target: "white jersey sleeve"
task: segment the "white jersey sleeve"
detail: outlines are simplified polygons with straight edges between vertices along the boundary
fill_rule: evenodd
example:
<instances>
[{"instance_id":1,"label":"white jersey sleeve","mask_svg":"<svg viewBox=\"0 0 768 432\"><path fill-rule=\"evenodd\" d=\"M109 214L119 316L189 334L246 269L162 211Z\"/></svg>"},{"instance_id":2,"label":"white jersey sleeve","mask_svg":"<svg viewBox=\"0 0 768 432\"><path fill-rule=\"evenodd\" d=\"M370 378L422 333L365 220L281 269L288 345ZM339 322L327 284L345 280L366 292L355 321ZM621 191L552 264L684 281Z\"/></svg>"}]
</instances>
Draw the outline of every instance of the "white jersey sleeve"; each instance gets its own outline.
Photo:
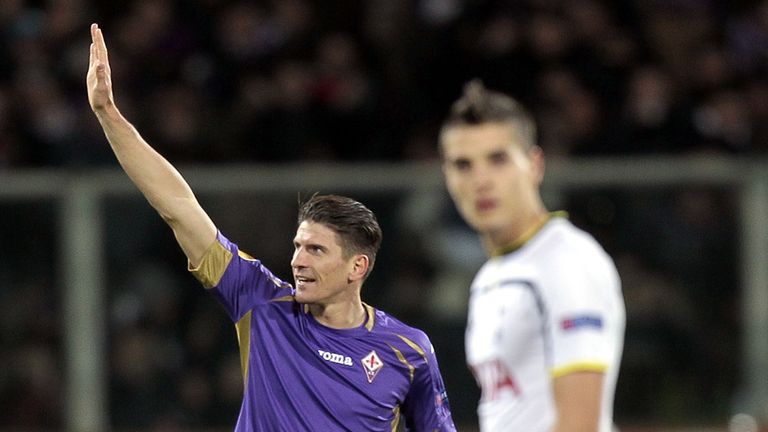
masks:
<instances>
[{"instance_id":1,"label":"white jersey sleeve","mask_svg":"<svg viewBox=\"0 0 768 432\"><path fill-rule=\"evenodd\" d=\"M617 312L623 310L622 305L616 304L621 289L618 275L611 261L592 239L585 236L578 237L573 241L563 242L553 255L552 262L557 263L557 268L550 269L541 275L541 287L544 302L550 373L556 377L575 371L588 371L605 372L615 362L617 347L621 347L621 340L617 340L617 334L623 333L623 329L615 328L623 324L623 316Z\"/></svg>"}]
</instances>

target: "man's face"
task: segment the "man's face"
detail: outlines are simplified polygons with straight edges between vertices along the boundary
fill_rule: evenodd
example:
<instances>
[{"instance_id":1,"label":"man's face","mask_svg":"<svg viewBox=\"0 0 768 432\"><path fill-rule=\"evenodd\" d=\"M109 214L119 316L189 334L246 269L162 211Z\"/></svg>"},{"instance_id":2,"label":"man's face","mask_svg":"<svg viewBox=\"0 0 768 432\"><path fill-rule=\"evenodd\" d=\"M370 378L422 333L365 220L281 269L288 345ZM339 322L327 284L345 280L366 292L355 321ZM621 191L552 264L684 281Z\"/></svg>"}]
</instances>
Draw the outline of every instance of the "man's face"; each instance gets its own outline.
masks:
<instances>
[{"instance_id":1,"label":"man's face","mask_svg":"<svg viewBox=\"0 0 768 432\"><path fill-rule=\"evenodd\" d=\"M295 248L291 262L295 284L296 292L295 298L299 303L318 304L328 305L348 298L356 292L350 278L354 268L354 256L345 259L338 234L326 225L309 221L304 221L299 225L293 242Z\"/></svg>"},{"instance_id":2,"label":"man's face","mask_svg":"<svg viewBox=\"0 0 768 432\"><path fill-rule=\"evenodd\" d=\"M525 217L538 202L539 188L543 174L543 160L539 149L526 151L527 145L518 141L521 139L512 126L501 123L483 123L485 124L449 128L441 136L443 155L443 170L448 190L458 209L468 224L482 234L496 234L514 228L521 223L520 218Z\"/></svg>"}]
</instances>

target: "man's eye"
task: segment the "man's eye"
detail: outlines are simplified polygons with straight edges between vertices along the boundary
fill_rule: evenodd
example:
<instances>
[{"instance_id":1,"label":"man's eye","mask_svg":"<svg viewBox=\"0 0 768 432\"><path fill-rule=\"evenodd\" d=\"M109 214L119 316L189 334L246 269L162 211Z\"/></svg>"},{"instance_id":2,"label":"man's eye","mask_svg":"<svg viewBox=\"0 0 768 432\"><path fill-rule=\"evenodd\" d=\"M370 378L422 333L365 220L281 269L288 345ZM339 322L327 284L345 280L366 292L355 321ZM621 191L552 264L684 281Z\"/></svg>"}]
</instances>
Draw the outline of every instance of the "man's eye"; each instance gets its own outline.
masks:
<instances>
[{"instance_id":1,"label":"man's eye","mask_svg":"<svg viewBox=\"0 0 768 432\"><path fill-rule=\"evenodd\" d=\"M498 152L500 153L495 153L491 155L490 160L492 164L501 164L506 163L509 159L509 155L505 152Z\"/></svg>"},{"instance_id":2,"label":"man's eye","mask_svg":"<svg viewBox=\"0 0 768 432\"><path fill-rule=\"evenodd\" d=\"M470 168L470 164L468 161L464 160L458 160L453 162L453 164L456 169L460 171L465 171L469 169Z\"/></svg>"}]
</instances>

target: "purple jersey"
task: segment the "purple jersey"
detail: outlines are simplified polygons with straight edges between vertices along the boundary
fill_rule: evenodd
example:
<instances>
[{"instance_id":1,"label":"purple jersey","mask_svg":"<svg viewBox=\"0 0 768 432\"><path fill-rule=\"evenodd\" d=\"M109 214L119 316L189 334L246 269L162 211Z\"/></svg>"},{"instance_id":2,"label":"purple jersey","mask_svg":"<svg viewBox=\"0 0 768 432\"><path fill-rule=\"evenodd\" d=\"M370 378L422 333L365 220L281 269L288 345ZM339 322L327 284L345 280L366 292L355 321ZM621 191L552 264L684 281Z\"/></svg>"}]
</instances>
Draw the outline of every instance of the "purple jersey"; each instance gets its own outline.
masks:
<instances>
[{"instance_id":1,"label":"purple jersey","mask_svg":"<svg viewBox=\"0 0 768 432\"><path fill-rule=\"evenodd\" d=\"M355 431L395 431L402 413L408 431L455 431L443 382L431 344L425 333L406 325L383 312L364 305L369 317L361 327L348 329L332 329L319 324L305 306L293 301L293 286L278 279L258 261L239 251L236 246L220 233L199 267L190 270L222 304L236 326L240 349L245 391L236 431Z\"/></svg>"}]
</instances>

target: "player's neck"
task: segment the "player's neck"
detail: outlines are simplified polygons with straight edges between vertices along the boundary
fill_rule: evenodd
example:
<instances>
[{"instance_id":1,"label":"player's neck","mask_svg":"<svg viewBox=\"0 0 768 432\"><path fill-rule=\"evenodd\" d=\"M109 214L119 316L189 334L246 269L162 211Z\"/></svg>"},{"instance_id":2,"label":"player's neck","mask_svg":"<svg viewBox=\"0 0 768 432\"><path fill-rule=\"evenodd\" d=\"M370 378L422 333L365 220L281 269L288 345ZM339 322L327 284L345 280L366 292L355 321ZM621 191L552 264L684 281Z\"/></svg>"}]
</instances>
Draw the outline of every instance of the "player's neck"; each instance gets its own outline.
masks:
<instances>
[{"instance_id":1,"label":"player's neck","mask_svg":"<svg viewBox=\"0 0 768 432\"><path fill-rule=\"evenodd\" d=\"M511 224L504 229L486 233L482 238L483 244L487 254L490 256L498 256L520 248L538 232L547 222L551 216L543 207L519 219L518 223Z\"/></svg>"},{"instance_id":2,"label":"player's neck","mask_svg":"<svg viewBox=\"0 0 768 432\"><path fill-rule=\"evenodd\" d=\"M360 299L351 299L353 300L328 305L316 304L309 305L309 311L318 322L324 326L337 329L354 328L361 326L365 321L367 317L367 313Z\"/></svg>"}]
</instances>

